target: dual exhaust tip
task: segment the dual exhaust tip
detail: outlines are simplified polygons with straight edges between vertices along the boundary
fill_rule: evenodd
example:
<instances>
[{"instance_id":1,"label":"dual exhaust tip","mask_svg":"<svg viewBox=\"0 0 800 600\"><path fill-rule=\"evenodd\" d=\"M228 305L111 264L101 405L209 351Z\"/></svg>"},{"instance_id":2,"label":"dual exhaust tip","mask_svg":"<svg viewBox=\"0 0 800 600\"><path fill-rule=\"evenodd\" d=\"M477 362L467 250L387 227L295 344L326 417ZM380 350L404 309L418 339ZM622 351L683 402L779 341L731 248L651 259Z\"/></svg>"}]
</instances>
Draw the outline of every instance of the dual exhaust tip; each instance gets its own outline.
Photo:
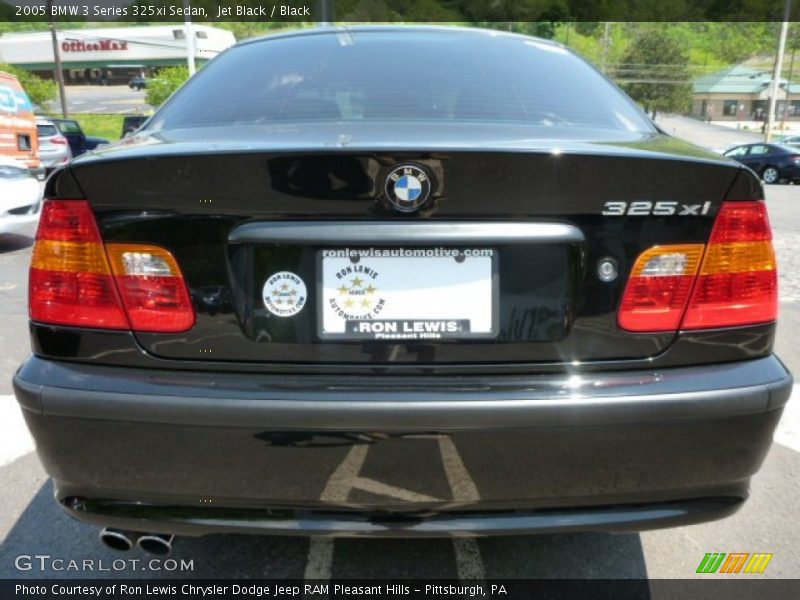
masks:
<instances>
[{"instance_id":1,"label":"dual exhaust tip","mask_svg":"<svg viewBox=\"0 0 800 600\"><path fill-rule=\"evenodd\" d=\"M149 554L161 556L166 556L171 554L175 536L170 534L156 534L154 533L146 534L110 528L104 528L99 535L100 541L108 548L118 551L129 551L135 546Z\"/></svg>"}]
</instances>

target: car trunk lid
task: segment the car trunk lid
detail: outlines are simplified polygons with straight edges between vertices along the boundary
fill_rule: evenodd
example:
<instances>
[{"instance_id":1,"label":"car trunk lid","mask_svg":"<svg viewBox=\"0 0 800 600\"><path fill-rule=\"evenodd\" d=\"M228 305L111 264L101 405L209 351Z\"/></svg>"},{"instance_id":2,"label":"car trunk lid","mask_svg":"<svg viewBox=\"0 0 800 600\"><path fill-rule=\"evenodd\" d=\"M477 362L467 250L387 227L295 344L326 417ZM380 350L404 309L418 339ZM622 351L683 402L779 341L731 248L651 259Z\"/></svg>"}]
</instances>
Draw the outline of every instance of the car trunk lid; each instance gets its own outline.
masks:
<instances>
[{"instance_id":1,"label":"car trunk lid","mask_svg":"<svg viewBox=\"0 0 800 600\"><path fill-rule=\"evenodd\" d=\"M345 141L334 125L315 128L270 128L233 135L209 128L201 145L195 132L173 132L158 136L137 135L109 150L74 164L72 171L99 220L104 241L156 244L170 250L177 260L189 286L197 316L195 327L179 334L136 333L145 351L166 359L279 363L359 364L550 363L644 359L665 351L676 332L629 333L617 326L617 312L630 269L641 252L654 245L706 243L717 211L740 169L728 161L662 135L621 134L615 141L600 143L576 139L527 139L495 127L496 142L477 144L486 132L455 130L400 133L392 144L351 126ZM416 165L432 176L431 202L410 213L399 213L387 203L386 182L391 170L402 164ZM418 335L379 337L380 321L394 321L395 332ZM597 272L602 263L613 265L619 276L604 281ZM349 315L344 303L370 301L369 309ZM383 300L383 318L373 310Z\"/></svg>"}]
</instances>

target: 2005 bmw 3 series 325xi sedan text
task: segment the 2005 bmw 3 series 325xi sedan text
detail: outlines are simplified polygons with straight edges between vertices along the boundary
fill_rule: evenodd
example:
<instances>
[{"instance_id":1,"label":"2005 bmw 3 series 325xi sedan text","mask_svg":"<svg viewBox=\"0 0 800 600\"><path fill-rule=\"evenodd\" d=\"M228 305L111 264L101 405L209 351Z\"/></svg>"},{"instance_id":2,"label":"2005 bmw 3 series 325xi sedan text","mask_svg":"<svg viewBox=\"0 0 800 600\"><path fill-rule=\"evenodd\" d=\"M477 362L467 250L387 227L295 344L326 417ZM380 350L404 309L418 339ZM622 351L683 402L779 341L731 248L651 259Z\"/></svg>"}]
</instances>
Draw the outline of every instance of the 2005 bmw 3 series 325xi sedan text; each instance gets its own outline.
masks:
<instances>
[{"instance_id":1,"label":"2005 bmw 3 series 325xi sedan text","mask_svg":"<svg viewBox=\"0 0 800 600\"><path fill-rule=\"evenodd\" d=\"M477 535L578 530L625 531L698 522L730 515L744 502L791 390L791 375L772 353L777 305L776 265L761 184L753 173L732 161L678 141L660 132L627 97L584 61L558 44L510 34L461 29L372 27L311 30L241 43L210 62L130 138L72 162L49 180L30 271L31 356L14 376L15 391L61 505L78 519L127 532L196 535L218 532L399 536Z\"/></svg>"}]
</instances>

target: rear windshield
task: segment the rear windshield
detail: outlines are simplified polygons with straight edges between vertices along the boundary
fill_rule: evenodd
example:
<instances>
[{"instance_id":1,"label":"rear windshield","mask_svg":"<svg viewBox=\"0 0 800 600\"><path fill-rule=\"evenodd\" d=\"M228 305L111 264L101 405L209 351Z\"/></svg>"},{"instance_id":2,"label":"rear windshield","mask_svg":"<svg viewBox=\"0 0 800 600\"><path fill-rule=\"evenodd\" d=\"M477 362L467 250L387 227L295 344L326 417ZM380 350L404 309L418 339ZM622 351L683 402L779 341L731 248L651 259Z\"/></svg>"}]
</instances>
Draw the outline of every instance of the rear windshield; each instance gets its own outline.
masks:
<instances>
[{"instance_id":1,"label":"rear windshield","mask_svg":"<svg viewBox=\"0 0 800 600\"><path fill-rule=\"evenodd\" d=\"M80 134L81 130L78 124L74 121L58 121L57 126L63 134Z\"/></svg>"},{"instance_id":2,"label":"rear windshield","mask_svg":"<svg viewBox=\"0 0 800 600\"><path fill-rule=\"evenodd\" d=\"M53 125L37 125L37 129L38 135L41 138L51 137L59 134L57 128Z\"/></svg>"},{"instance_id":3,"label":"rear windshield","mask_svg":"<svg viewBox=\"0 0 800 600\"><path fill-rule=\"evenodd\" d=\"M523 37L435 30L385 31L360 30L266 40L237 46L211 62L154 117L148 129L308 121L366 121L375 120L521 123L550 128L592 127L647 132L654 130L629 99L581 59L557 45Z\"/></svg>"}]
</instances>

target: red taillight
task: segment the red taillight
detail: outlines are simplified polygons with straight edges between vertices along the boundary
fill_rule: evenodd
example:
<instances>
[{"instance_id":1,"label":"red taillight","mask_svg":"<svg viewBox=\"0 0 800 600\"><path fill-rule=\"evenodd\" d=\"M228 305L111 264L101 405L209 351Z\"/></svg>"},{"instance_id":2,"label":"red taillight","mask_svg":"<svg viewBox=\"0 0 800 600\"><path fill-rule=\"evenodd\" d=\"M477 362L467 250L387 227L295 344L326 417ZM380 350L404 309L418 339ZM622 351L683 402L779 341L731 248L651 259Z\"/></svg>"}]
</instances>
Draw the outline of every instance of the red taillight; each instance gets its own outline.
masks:
<instances>
[{"instance_id":1,"label":"red taillight","mask_svg":"<svg viewBox=\"0 0 800 600\"><path fill-rule=\"evenodd\" d=\"M108 244L106 248L111 259L112 271L117 282L132 328L137 331L166 332L186 331L193 326L195 318L190 296L183 277L175 260L167 250L156 246L133 244Z\"/></svg>"},{"instance_id":2,"label":"red taillight","mask_svg":"<svg viewBox=\"0 0 800 600\"><path fill-rule=\"evenodd\" d=\"M67 140L65 138L61 137L54 137L49 139L50 142L56 144L62 145L67 144Z\"/></svg>"},{"instance_id":3,"label":"red taillight","mask_svg":"<svg viewBox=\"0 0 800 600\"><path fill-rule=\"evenodd\" d=\"M44 203L36 236L29 278L29 310L31 319L40 322L109 329L129 329L129 324L116 289L94 217L88 202L81 200L50 200Z\"/></svg>"},{"instance_id":4,"label":"red taillight","mask_svg":"<svg viewBox=\"0 0 800 600\"><path fill-rule=\"evenodd\" d=\"M776 320L778 303L776 259L771 241L772 237L765 204L761 202L724 202L717 217L694 290L683 323L683 329L699 329L738 326L770 322Z\"/></svg>"},{"instance_id":5,"label":"red taillight","mask_svg":"<svg viewBox=\"0 0 800 600\"><path fill-rule=\"evenodd\" d=\"M84 200L48 200L44 204L36 235L36 240L70 241L101 244L101 237L92 212L88 202Z\"/></svg>"},{"instance_id":6,"label":"red taillight","mask_svg":"<svg viewBox=\"0 0 800 600\"><path fill-rule=\"evenodd\" d=\"M136 331L174 332L189 329L194 323L194 312L186 285L174 259L168 251L154 246L114 244L104 247L89 203L84 200L48 200L44 204L34 247L29 280L30 319L38 322L107 329L132 329ZM109 264L106 250L112 258Z\"/></svg>"},{"instance_id":7,"label":"red taillight","mask_svg":"<svg viewBox=\"0 0 800 600\"><path fill-rule=\"evenodd\" d=\"M695 244L656 246L645 251L638 257L625 290L618 315L619 326L625 330L639 332L658 332L729 327L771 322L777 317L777 272L771 232L764 202L723 202L717 217L707 246Z\"/></svg>"},{"instance_id":8,"label":"red taillight","mask_svg":"<svg viewBox=\"0 0 800 600\"><path fill-rule=\"evenodd\" d=\"M710 238L709 243L771 241L772 235L765 204L759 201L748 201L746 202L723 202L714 224Z\"/></svg>"},{"instance_id":9,"label":"red taillight","mask_svg":"<svg viewBox=\"0 0 800 600\"><path fill-rule=\"evenodd\" d=\"M685 309L699 265L703 249L703 244L683 244L651 247L639 256L632 270L618 314L618 323L621 328L630 331L642 332L671 331L677 330Z\"/></svg>"}]
</instances>

